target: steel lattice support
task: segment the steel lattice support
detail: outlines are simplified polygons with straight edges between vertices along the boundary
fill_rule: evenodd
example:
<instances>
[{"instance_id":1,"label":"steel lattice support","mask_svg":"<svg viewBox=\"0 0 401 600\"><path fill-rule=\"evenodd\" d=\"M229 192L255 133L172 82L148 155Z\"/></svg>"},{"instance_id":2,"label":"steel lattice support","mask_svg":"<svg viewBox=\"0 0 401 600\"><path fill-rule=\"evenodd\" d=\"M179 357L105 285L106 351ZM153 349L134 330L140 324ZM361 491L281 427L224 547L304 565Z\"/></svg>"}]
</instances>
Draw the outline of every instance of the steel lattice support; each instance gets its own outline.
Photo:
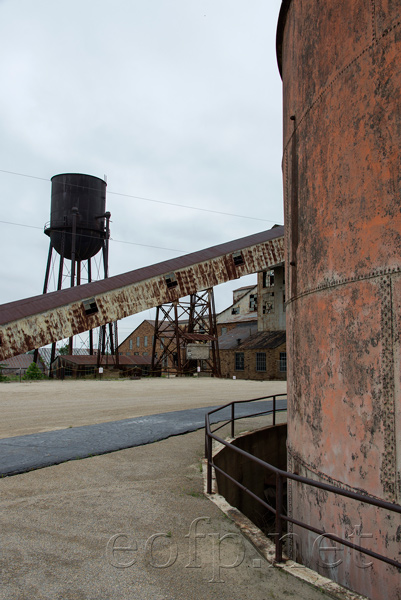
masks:
<instances>
[{"instance_id":1,"label":"steel lattice support","mask_svg":"<svg viewBox=\"0 0 401 600\"><path fill-rule=\"evenodd\" d=\"M221 376L213 289L211 289L189 295L189 301L184 300L158 306L156 312L155 330L153 339L152 356L152 371L154 375L159 375L163 369L173 369L179 376L196 372L199 367L201 371L206 371L217 377ZM159 346L160 352L156 353Z\"/></svg>"}]
</instances>

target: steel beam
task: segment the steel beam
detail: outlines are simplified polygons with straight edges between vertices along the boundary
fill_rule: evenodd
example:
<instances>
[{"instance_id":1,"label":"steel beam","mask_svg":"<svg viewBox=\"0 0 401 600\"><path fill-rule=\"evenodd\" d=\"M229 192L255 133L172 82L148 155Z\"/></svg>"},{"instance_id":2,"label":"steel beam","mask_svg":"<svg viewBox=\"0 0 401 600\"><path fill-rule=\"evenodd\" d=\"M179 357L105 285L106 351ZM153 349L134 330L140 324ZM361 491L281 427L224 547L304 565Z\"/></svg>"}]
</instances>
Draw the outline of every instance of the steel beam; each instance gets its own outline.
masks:
<instances>
[{"instance_id":1,"label":"steel beam","mask_svg":"<svg viewBox=\"0 0 401 600\"><path fill-rule=\"evenodd\" d=\"M173 302L183 297L237 278L268 269L284 261L284 248L283 227L275 227L270 230L180 257L103 280L7 304L0 306L0 361L7 358L92 329L168 302Z\"/></svg>"}]
</instances>

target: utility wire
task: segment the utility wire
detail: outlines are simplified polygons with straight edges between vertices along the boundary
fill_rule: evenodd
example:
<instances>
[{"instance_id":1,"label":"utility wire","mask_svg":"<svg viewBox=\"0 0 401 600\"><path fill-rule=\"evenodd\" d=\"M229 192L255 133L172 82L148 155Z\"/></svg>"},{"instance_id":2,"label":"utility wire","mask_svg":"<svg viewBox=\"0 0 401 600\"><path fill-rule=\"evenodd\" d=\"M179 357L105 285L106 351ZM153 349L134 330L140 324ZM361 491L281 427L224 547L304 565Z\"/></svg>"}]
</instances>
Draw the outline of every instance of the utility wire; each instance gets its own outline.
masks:
<instances>
[{"instance_id":1,"label":"utility wire","mask_svg":"<svg viewBox=\"0 0 401 600\"><path fill-rule=\"evenodd\" d=\"M141 200L155 203L187 209L233 217L272 223L276 224L276 221L246 215L242 215L198 207L194 206L186 205L164 201L128 194L118 192L108 191L107 194L123 197ZM46 178L0 169L0 172L17 176L25 177L43 181L50 182L51 180ZM93 189L83 186L77 186L86 189ZM74 183L69 185L75 185Z\"/></svg>"},{"instance_id":2,"label":"utility wire","mask_svg":"<svg viewBox=\"0 0 401 600\"><path fill-rule=\"evenodd\" d=\"M187 251L176 249L169 248L146 244L137 243L128 241L117 240L111 237L110 236L109 240L117 243L128 244L137 246L170 251L174 252L187 253ZM41 227L35 226L19 223L11 222L0 220L0 223L10 225L28 228L32 228L42 230L44 229ZM94 236L79 233L79 236L82 237L94 239L98 240L102 238ZM72 235L72 232L64 231L64 235Z\"/></svg>"}]
</instances>

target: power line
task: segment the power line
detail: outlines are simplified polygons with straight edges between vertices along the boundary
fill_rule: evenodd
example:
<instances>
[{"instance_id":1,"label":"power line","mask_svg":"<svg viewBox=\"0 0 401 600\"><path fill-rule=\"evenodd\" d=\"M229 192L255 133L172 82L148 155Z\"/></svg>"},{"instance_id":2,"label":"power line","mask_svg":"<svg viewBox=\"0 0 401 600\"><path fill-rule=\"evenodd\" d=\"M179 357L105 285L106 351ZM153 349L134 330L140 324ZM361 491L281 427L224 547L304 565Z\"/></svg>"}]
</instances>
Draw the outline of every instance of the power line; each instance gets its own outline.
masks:
<instances>
[{"instance_id":1,"label":"power line","mask_svg":"<svg viewBox=\"0 0 401 600\"><path fill-rule=\"evenodd\" d=\"M193 206L170 202L153 199L151 198L117 192L109 191L107 193L111 195L135 199L171 206L215 214L232 217L272 223L276 224L276 221L246 215L242 215L209 209ZM17 172L0 169L0 172L13 175L49 182L52 180L40 177ZM85 189L93 189L91 188L85 187ZM83 187L82 185L77 187Z\"/></svg>"},{"instance_id":2,"label":"power line","mask_svg":"<svg viewBox=\"0 0 401 600\"><path fill-rule=\"evenodd\" d=\"M154 245L137 243L128 241L117 240L111 237L110 236L109 240L117 243L128 244L143 247L163 250L182 253L186 253L188 251L183 250L161 247ZM21 223L10 222L6 221L0 220L0 223L10 225L28 228L43 230L43 227L34 226ZM79 236L82 237L94 239L99 240L99 237L93 236L86 234L81 234L80 232ZM72 235L72 232L67 231L63 232L67 235Z\"/></svg>"},{"instance_id":3,"label":"power line","mask_svg":"<svg viewBox=\"0 0 401 600\"><path fill-rule=\"evenodd\" d=\"M44 228L36 226L35 226L19 223L4 221L0 220L0 223L10 225L18 226L22 227L38 229L42 230Z\"/></svg>"}]
</instances>

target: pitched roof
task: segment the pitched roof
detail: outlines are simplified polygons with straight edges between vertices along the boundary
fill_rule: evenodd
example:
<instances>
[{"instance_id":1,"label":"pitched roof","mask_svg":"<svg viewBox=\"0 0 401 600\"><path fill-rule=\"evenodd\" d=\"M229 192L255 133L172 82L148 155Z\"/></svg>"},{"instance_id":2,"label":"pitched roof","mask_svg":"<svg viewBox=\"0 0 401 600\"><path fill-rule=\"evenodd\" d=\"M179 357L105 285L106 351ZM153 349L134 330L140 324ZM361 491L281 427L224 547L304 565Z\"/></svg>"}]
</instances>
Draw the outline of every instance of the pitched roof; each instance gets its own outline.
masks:
<instances>
[{"instance_id":1,"label":"pitched roof","mask_svg":"<svg viewBox=\"0 0 401 600\"><path fill-rule=\"evenodd\" d=\"M39 353L40 357L48 369L50 366L51 359L51 355L52 347L43 347L39 349ZM73 355L89 355L89 348L73 348ZM57 347L55 353L55 359L60 355L58 347ZM94 352L98 351L94 348Z\"/></svg>"},{"instance_id":2,"label":"pitched roof","mask_svg":"<svg viewBox=\"0 0 401 600\"><path fill-rule=\"evenodd\" d=\"M240 340L240 343L248 338L252 335L257 332L257 320L247 323L240 323L226 333L220 336L218 341L220 350L233 349L231 348L239 347L238 340Z\"/></svg>"},{"instance_id":3,"label":"pitched roof","mask_svg":"<svg viewBox=\"0 0 401 600\"><path fill-rule=\"evenodd\" d=\"M85 356L73 355L61 355L55 360L61 360L77 366L96 366L98 359L97 355L89 355ZM151 364L151 356L127 356L121 355L119 358L119 365L146 365ZM114 365L115 361L115 356L109 355L103 358L101 366L105 367L107 364Z\"/></svg>"},{"instance_id":4,"label":"pitched roof","mask_svg":"<svg viewBox=\"0 0 401 600\"><path fill-rule=\"evenodd\" d=\"M1 361L1 365L7 368L17 369L19 368L23 369L27 369L33 361L33 354L22 354L7 359L3 361Z\"/></svg>"},{"instance_id":5,"label":"pitched roof","mask_svg":"<svg viewBox=\"0 0 401 600\"><path fill-rule=\"evenodd\" d=\"M257 322L250 324L238 324L234 329L219 337L219 350L230 350L237 349L241 351L249 349L260 349L260 350L277 348L286 342L286 331L281 331L257 332Z\"/></svg>"},{"instance_id":6,"label":"pitched roof","mask_svg":"<svg viewBox=\"0 0 401 600\"><path fill-rule=\"evenodd\" d=\"M253 311L248 313L242 314L230 314L223 320L217 320L217 324L220 325L236 323L239 324L243 324L247 323L248 325L252 323L257 323L257 311Z\"/></svg>"},{"instance_id":7,"label":"pitched roof","mask_svg":"<svg viewBox=\"0 0 401 600\"><path fill-rule=\"evenodd\" d=\"M272 349L276 348L280 346L286 342L286 331L269 331L263 332L263 331L255 334L249 337L241 343L241 349Z\"/></svg>"}]
</instances>

